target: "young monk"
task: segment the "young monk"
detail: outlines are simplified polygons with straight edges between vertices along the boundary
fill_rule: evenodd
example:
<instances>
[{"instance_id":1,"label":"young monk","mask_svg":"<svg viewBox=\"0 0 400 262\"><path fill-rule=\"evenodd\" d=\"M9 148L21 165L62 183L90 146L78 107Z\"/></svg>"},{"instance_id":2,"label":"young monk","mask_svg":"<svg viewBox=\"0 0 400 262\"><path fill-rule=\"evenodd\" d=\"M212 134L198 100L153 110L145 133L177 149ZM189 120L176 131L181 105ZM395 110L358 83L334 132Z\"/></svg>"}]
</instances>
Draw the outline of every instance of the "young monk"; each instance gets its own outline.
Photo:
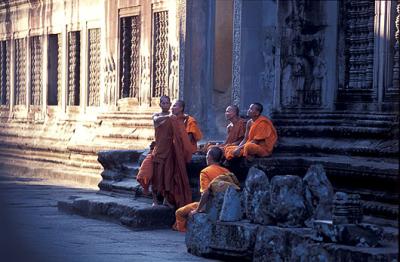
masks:
<instances>
[{"instance_id":1,"label":"young monk","mask_svg":"<svg viewBox=\"0 0 400 262\"><path fill-rule=\"evenodd\" d=\"M251 119L247 121L245 136L238 146L227 146L225 149L225 155L226 159L231 160L232 158L244 156L248 160L250 161L254 159L254 157L263 157L267 156L271 154L277 140L277 133L271 121L266 117L261 115L263 110L263 106L259 103L252 103L249 108L247 114Z\"/></svg>"},{"instance_id":2,"label":"young monk","mask_svg":"<svg viewBox=\"0 0 400 262\"><path fill-rule=\"evenodd\" d=\"M149 165L142 164L138 177L139 182L144 181L139 177L147 176L143 174L152 172L148 180L152 187L153 201L153 205L158 205L157 195L160 194L164 197L164 204L170 206L181 207L191 202L191 193L185 164L191 160L191 147L192 147L182 122L178 120L176 116L169 114L169 109L171 105L170 99L167 95L160 98L160 104L161 112L153 115L153 121L155 129L155 145L151 156L152 166L152 171L146 169Z\"/></svg>"},{"instance_id":3,"label":"young monk","mask_svg":"<svg viewBox=\"0 0 400 262\"><path fill-rule=\"evenodd\" d=\"M245 134L246 124L246 120L240 117L239 114L239 107L235 105L231 105L226 108L225 115L226 119L230 122L227 127L227 137L223 145L224 146L226 146L239 145L240 143L243 139Z\"/></svg>"},{"instance_id":4,"label":"young monk","mask_svg":"<svg viewBox=\"0 0 400 262\"><path fill-rule=\"evenodd\" d=\"M214 146L209 149L206 156L207 167L203 169L200 173L200 193L203 193L208 187L211 181L218 176L230 173L230 171L224 167L220 166L220 162L223 155L223 151L218 147ZM195 202L178 209L175 214L176 214L176 221L173 227L173 229L177 230L181 232L186 232L186 226L187 218L191 211L196 210L198 206L199 202Z\"/></svg>"},{"instance_id":5,"label":"young monk","mask_svg":"<svg viewBox=\"0 0 400 262\"><path fill-rule=\"evenodd\" d=\"M184 123L186 131L188 135L192 145L192 153L195 153L197 150L197 143L202 137L203 136L195 118L184 113L185 105L184 101L180 100L177 100L172 107L172 114L173 114L183 123Z\"/></svg>"}]
</instances>

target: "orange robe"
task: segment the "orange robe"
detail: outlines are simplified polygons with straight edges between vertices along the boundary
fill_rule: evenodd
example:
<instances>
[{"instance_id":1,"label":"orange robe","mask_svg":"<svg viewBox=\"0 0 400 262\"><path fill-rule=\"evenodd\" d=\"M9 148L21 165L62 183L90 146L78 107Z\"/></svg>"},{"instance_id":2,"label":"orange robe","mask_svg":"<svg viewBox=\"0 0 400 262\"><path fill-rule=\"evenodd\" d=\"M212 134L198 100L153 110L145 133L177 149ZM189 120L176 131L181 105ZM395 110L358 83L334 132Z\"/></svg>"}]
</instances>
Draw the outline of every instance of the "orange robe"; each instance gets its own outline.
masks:
<instances>
[{"instance_id":1,"label":"orange robe","mask_svg":"<svg viewBox=\"0 0 400 262\"><path fill-rule=\"evenodd\" d=\"M138 173L136 177L136 179L144 189L144 194L148 194L148 192L150 184L153 174L153 159L152 150L151 150L143 161L141 165Z\"/></svg>"},{"instance_id":2,"label":"orange robe","mask_svg":"<svg viewBox=\"0 0 400 262\"><path fill-rule=\"evenodd\" d=\"M224 174L228 174L230 171L224 167L214 164L213 164L203 169L200 173L200 192L203 193L208 187L211 182L217 177ZM187 219L191 211L197 209L199 202L194 202L178 209L175 213L176 217L176 222L173 228L181 232L186 232Z\"/></svg>"},{"instance_id":3,"label":"orange robe","mask_svg":"<svg viewBox=\"0 0 400 262\"><path fill-rule=\"evenodd\" d=\"M240 118L235 124L231 123L227 126L227 137L225 143L224 141L224 146L228 146L233 143L235 142L239 142L240 143L244 137L245 133L246 125L246 120L242 118Z\"/></svg>"},{"instance_id":4,"label":"orange robe","mask_svg":"<svg viewBox=\"0 0 400 262\"><path fill-rule=\"evenodd\" d=\"M265 157L271 154L277 140L277 133L271 121L267 118L263 116L259 116L256 121L251 124L247 140L243 147L241 148L239 157L242 156L246 157L251 156ZM224 151L226 159L230 160L234 157L233 153L239 146L227 146ZM256 140L260 141L259 144L253 143L252 140Z\"/></svg>"},{"instance_id":5,"label":"orange robe","mask_svg":"<svg viewBox=\"0 0 400 262\"><path fill-rule=\"evenodd\" d=\"M191 141L192 147L191 151L194 153L197 151L197 142L202 139L203 135L199 127L195 118L191 116L187 115L184 115L183 119L182 117L183 122L185 125L185 127L187 134L192 134L195 140L196 141Z\"/></svg>"},{"instance_id":6,"label":"orange robe","mask_svg":"<svg viewBox=\"0 0 400 262\"><path fill-rule=\"evenodd\" d=\"M151 179L152 190L156 193L160 193L167 199L169 203L173 204L178 208L192 202L191 193L185 164L191 160L190 142L183 124L175 118L171 117L164 121L161 125L155 128L155 139L156 143L152 154L153 162L153 175Z\"/></svg>"}]
</instances>

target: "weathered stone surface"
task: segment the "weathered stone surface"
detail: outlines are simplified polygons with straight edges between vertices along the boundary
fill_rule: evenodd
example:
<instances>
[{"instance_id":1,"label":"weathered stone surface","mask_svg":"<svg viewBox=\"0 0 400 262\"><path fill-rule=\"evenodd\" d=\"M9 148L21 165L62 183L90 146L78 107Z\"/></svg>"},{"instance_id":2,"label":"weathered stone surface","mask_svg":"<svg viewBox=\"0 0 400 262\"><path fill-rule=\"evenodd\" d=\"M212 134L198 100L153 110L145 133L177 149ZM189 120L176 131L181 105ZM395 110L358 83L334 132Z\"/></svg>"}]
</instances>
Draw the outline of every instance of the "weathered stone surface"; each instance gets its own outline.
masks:
<instances>
[{"instance_id":1,"label":"weathered stone surface","mask_svg":"<svg viewBox=\"0 0 400 262\"><path fill-rule=\"evenodd\" d=\"M278 225L286 227L299 227L303 225L306 217L306 209L304 201L303 192L303 186L302 181L300 177L296 176L286 175L288 176L276 176L272 178L271 183L271 213Z\"/></svg>"},{"instance_id":2,"label":"weathered stone surface","mask_svg":"<svg viewBox=\"0 0 400 262\"><path fill-rule=\"evenodd\" d=\"M244 222L238 222L234 223L226 222L216 222L212 232L210 248L211 247L214 253L221 255L235 257L240 257L243 259L251 259L258 229L258 225L253 224Z\"/></svg>"},{"instance_id":3,"label":"weathered stone surface","mask_svg":"<svg viewBox=\"0 0 400 262\"><path fill-rule=\"evenodd\" d=\"M307 226L312 227L312 220L327 220L332 218L332 214L333 188L330 182L327 177L322 165L312 165L308 170L303 180L305 201L310 217L306 222Z\"/></svg>"},{"instance_id":4,"label":"weathered stone surface","mask_svg":"<svg viewBox=\"0 0 400 262\"><path fill-rule=\"evenodd\" d=\"M220 214L224 200L224 198L225 192L219 192L218 194L212 195L208 202L206 206L206 212L208 215L210 220L214 222L218 220L220 216Z\"/></svg>"},{"instance_id":5,"label":"weathered stone surface","mask_svg":"<svg viewBox=\"0 0 400 262\"><path fill-rule=\"evenodd\" d=\"M321 241L338 243L351 246L366 247L374 247L379 246L381 241L383 237L383 229L375 225L367 224L342 224L336 225L331 222L333 221L314 221L314 228L316 235Z\"/></svg>"},{"instance_id":6,"label":"weathered stone surface","mask_svg":"<svg viewBox=\"0 0 400 262\"><path fill-rule=\"evenodd\" d=\"M219 219L221 221L232 222L241 220L243 216L243 209L241 199L241 193L237 191L234 187L230 186L225 192L223 203L220 214Z\"/></svg>"},{"instance_id":7,"label":"weathered stone surface","mask_svg":"<svg viewBox=\"0 0 400 262\"><path fill-rule=\"evenodd\" d=\"M132 170L127 164L136 163L143 152L143 150L111 150L109 151L102 151L98 152L98 160L101 164L103 166L104 170L101 175L106 179L119 180L125 176L129 176Z\"/></svg>"},{"instance_id":8,"label":"weathered stone surface","mask_svg":"<svg viewBox=\"0 0 400 262\"><path fill-rule=\"evenodd\" d=\"M104 195L92 194L87 194L76 197L72 197L68 200L58 202L58 208L65 211L70 212L77 213L84 216L96 218L100 218L123 224L133 228L153 228L170 227L174 222L175 218L173 210L165 206L151 207L151 201L144 199L137 199L122 197L112 197Z\"/></svg>"},{"instance_id":9,"label":"weathered stone surface","mask_svg":"<svg viewBox=\"0 0 400 262\"><path fill-rule=\"evenodd\" d=\"M267 175L261 170L253 167L249 170L245 185L243 193L246 217L251 221L255 223L264 224L268 224L272 223L272 219L269 212L270 200L270 185Z\"/></svg>"},{"instance_id":10,"label":"weathered stone surface","mask_svg":"<svg viewBox=\"0 0 400 262\"><path fill-rule=\"evenodd\" d=\"M300 256L306 252L304 245L310 242L311 230L306 228L283 228L275 226L261 226L259 231L257 234L255 246L254 251L253 261L293 261L292 257Z\"/></svg>"},{"instance_id":11,"label":"weathered stone surface","mask_svg":"<svg viewBox=\"0 0 400 262\"><path fill-rule=\"evenodd\" d=\"M189 217L187 224L187 230L185 240L188 252L198 256L206 256L210 254L211 250L210 246L213 228L214 226L207 213L198 213Z\"/></svg>"}]
</instances>

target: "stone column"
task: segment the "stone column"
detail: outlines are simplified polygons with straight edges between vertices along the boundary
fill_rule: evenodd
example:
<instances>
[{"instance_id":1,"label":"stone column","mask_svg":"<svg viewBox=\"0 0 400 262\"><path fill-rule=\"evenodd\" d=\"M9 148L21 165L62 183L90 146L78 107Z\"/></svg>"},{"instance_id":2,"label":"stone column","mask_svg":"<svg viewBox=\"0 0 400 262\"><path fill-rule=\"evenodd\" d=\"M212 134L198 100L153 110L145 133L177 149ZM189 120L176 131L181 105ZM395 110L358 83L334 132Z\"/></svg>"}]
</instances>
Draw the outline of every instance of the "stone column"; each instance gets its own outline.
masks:
<instances>
[{"instance_id":1,"label":"stone column","mask_svg":"<svg viewBox=\"0 0 400 262\"><path fill-rule=\"evenodd\" d=\"M234 0L233 7L233 47L232 54L233 52L232 67L232 103L240 106L240 65L241 59L240 61L241 47L241 34L242 4L242 0Z\"/></svg>"},{"instance_id":2,"label":"stone column","mask_svg":"<svg viewBox=\"0 0 400 262\"><path fill-rule=\"evenodd\" d=\"M42 74L42 106L42 113L46 116L47 107L48 99L48 67L47 69L48 63L48 43L49 35L47 30L45 30L45 35L43 35L42 39L43 43L42 48L42 70L41 68Z\"/></svg>"},{"instance_id":3,"label":"stone column","mask_svg":"<svg viewBox=\"0 0 400 262\"><path fill-rule=\"evenodd\" d=\"M61 96L61 111L65 113L66 113L67 103L67 96L68 76L68 52L67 41L68 41L67 37L68 35L67 30L67 26L64 26L60 35L62 39L62 46L60 50L62 50L61 59L61 80L62 78L60 90L61 92L60 98Z\"/></svg>"},{"instance_id":4,"label":"stone column","mask_svg":"<svg viewBox=\"0 0 400 262\"><path fill-rule=\"evenodd\" d=\"M29 112L29 110L31 103L31 37L29 32L28 35L23 39L25 39L26 47L26 55L25 53L26 59L26 72L25 70L26 76L25 88L26 92L25 94L26 96L25 102L26 107L26 111Z\"/></svg>"},{"instance_id":5,"label":"stone column","mask_svg":"<svg viewBox=\"0 0 400 262\"><path fill-rule=\"evenodd\" d=\"M15 58L15 41L14 37L11 37L9 41L10 41L10 86L10 90L9 88L10 93L10 97L9 104L10 109L9 111L11 116L12 114L15 103L15 65L16 67Z\"/></svg>"},{"instance_id":6,"label":"stone column","mask_svg":"<svg viewBox=\"0 0 400 262\"><path fill-rule=\"evenodd\" d=\"M87 21L84 21L82 29L81 27L80 36L80 90L80 107L82 110L83 113L84 111L85 113L88 102L88 30Z\"/></svg>"}]
</instances>

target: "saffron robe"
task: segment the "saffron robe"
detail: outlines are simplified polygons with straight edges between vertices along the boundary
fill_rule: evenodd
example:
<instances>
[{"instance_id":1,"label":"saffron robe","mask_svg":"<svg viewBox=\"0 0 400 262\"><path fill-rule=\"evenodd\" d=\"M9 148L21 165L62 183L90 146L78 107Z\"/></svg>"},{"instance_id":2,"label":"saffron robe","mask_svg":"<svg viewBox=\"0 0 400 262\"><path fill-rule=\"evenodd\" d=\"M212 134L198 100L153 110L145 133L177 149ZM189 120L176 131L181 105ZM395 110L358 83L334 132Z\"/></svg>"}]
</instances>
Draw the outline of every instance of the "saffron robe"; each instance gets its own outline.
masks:
<instances>
[{"instance_id":1,"label":"saffron robe","mask_svg":"<svg viewBox=\"0 0 400 262\"><path fill-rule=\"evenodd\" d=\"M141 165L138 173L136 177L136 179L143 188L144 192L143 193L148 195L150 183L153 175L153 159L152 150L151 150L143 161Z\"/></svg>"},{"instance_id":2,"label":"saffron robe","mask_svg":"<svg viewBox=\"0 0 400 262\"><path fill-rule=\"evenodd\" d=\"M195 118L191 116L187 115L185 115L181 118L180 118L183 122L184 123L187 134L192 134L195 141L191 141L192 146L191 147L191 152L194 153L197 151L197 142L202 139L203 135L199 127Z\"/></svg>"},{"instance_id":3,"label":"saffron robe","mask_svg":"<svg viewBox=\"0 0 400 262\"><path fill-rule=\"evenodd\" d=\"M210 183L217 177L230 172L229 170L223 167L216 164L213 164L203 169L200 173L200 192L202 193L208 188ZM197 209L199 202L195 202L187 205L178 209L175 213L176 217L176 221L173 228L181 232L186 232L187 219L189 215L192 211Z\"/></svg>"},{"instance_id":4,"label":"saffron robe","mask_svg":"<svg viewBox=\"0 0 400 262\"><path fill-rule=\"evenodd\" d=\"M224 146L228 146L233 143L235 142L239 142L240 143L243 139L245 135L246 124L246 120L242 118L240 118L235 124L231 123L227 126L227 137L224 143Z\"/></svg>"},{"instance_id":5,"label":"saffron robe","mask_svg":"<svg viewBox=\"0 0 400 262\"><path fill-rule=\"evenodd\" d=\"M276 143L277 139L277 133L271 121L267 118L263 116L259 116L251 125L248 133L248 137L245 144L243 146L240 151L239 157L244 156L244 157L251 156L265 157L271 154ZM230 160L235 157L233 153L239 146L227 146L224 151L226 159ZM253 140L257 140L258 144L254 143Z\"/></svg>"},{"instance_id":6,"label":"saffron robe","mask_svg":"<svg viewBox=\"0 0 400 262\"><path fill-rule=\"evenodd\" d=\"M153 175L150 182L154 193L161 193L165 199L166 198L169 203L173 204L178 208L192 202L191 193L186 168L186 163L191 161L191 145L183 124L174 117L171 117L162 122L162 124L155 128L155 138L156 144L152 153L153 163Z\"/></svg>"}]
</instances>

